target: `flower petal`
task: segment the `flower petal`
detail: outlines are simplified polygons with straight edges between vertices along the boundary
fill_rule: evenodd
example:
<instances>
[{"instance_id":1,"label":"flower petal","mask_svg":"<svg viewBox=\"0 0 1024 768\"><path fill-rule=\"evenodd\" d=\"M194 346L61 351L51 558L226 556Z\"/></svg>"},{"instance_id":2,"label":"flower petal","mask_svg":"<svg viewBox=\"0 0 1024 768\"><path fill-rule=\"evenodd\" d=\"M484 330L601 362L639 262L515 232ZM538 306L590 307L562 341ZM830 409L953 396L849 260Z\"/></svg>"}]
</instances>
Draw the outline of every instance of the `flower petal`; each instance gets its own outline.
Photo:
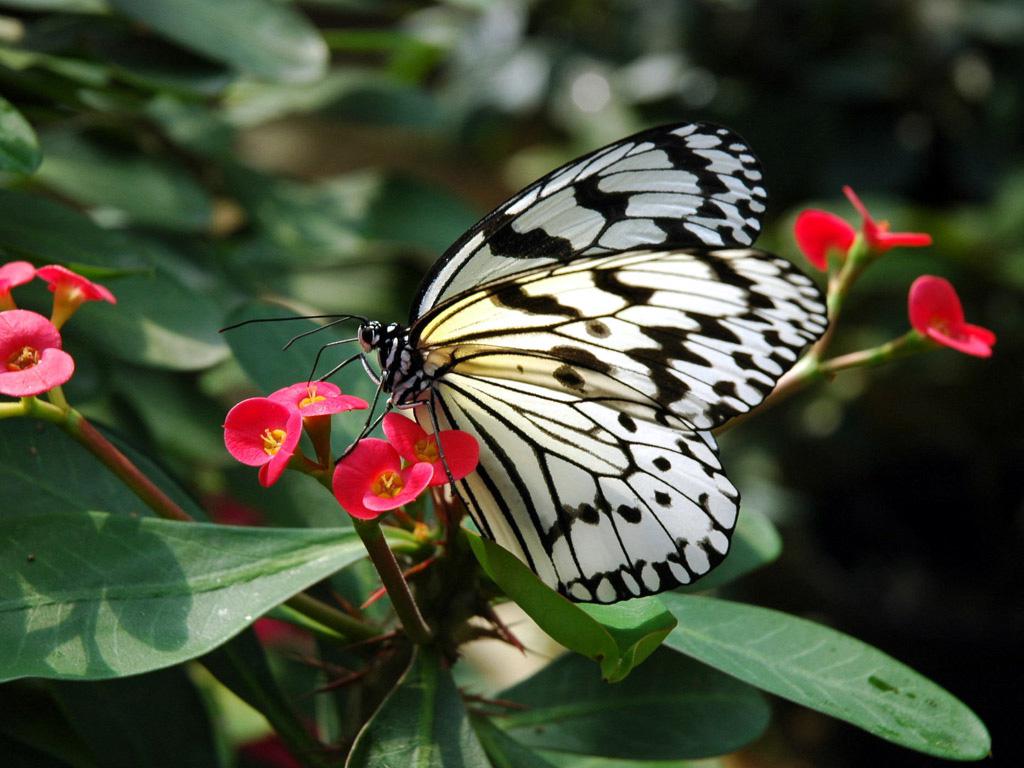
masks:
<instances>
[{"instance_id":1,"label":"flower petal","mask_svg":"<svg viewBox=\"0 0 1024 768\"><path fill-rule=\"evenodd\" d=\"M22 348L28 346L40 351L49 348L61 349L62 343L60 333L48 319L34 312L20 309L14 309L0 312L0 363L4 362L13 354Z\"/></svg>"},{"instance_id":2,"label":"flower petal","mask_svg":"<svg viewBox=\"0 0 1024 768\"><path fill-rule=\"evenodd\" d=\"M266 430L282 429L286 431L285 447L290 442L292 453L301 435L301 418L285 406L266 398L258 397L244 400L234 406L227 414L224 426L225 445L229 453L238 461L249 466L261 466L270 462L273 457L266 453L262 436ZM282 447L276 456L286 449Z\"/></svg>"},{"instance_id":3,"label":"flower petal","mask_svg":"<svg viewBox=\"0 0 1024 768\"><path fill-rule=\"evenodd\" d=\"M402 492L393 497L381 497L373 494L368 488L362 499L362 503L366 509L378 514L395 509L413 501L431 484L431 480L434 474L434 468L430 463L419 462L399 472L403 482Z\"/></svg>"},{"instance_id":4,"label":"flower petal","mask_svg":"<svg viewBox=\"0 0 1024 768\"><path fill-rule=\"evenodd\" d=\"M440 441L445 461L454 479L459 480L471 473L475 470L479 462L479 445L476 439L468 433L460 430L447 430L440 433ZM450 481L443 464L440 460L433 463L434 476L430 484L434 486L444 485Z\"/></svg>"},{"instance_id":5,"label":"flower petal","mask_svg":"<svg viewBox=\"0 0 1024 768\"><path fill-rule=\"evenodd\" d=\"M48 283L51 291L55 290L60 286L67 286L77 289L85 300L102 300L116 305L116 298L105 286L93 282L61 265L54 264L41 267L36 271L36 275Z\"/></svg>"},{"instance_id":6,"label":"flower petal","mask_svg":"<svg viewBox=\"0 0 1024 768\"><path fill-rule=\"evenodd\" d=\"M856 231L853 226L838 216L823 210L812 209L803 211L798 215L794 228L794 236L801 251L816 268L823 271L827 269L827 256L830 250L837 250L844 254L848 251L856 236Z\"/></svg>"},{"instance_id":7,"label":"flower petal","mask_svg":"<svg viewBox=\"0 0 1024 768\"><path fill-rule=\"evenodd\" d=\"M930 275L922 275L915 280L908 293L908 313L912 328L925 335L931 327L937 324L943 324L952 328L958 327L964 323L964 314L960 300L951 283L943 278Z\"/></svg>"},{"instance_id":8,"label":"flower petal","mask_svg":"<svg viewBox=\"0 0 1024 768\"><path fill-rule=\"evenodd\" d=\"M332 480L332 489L338 502L350 515L362 519L373 519L379 516L380 512L369 509L363 503L363 498L368 492L371 484L380 473L387 470L401 471L401 460L397 452L387 441L376 438L364 438L353 448L351 452L337 463Z\"/></svg>"},{"instance_id":9,"label":"flower petal","mask_svg":"<svg viewBox=\"0 0 1024 768\"><path fill-rule=\"evenodd\" d=\"M75 367L73 358L62 350L53 347L41 350L40 361L32 367L16 371L0 371L0 394L18 397L27 397L37 395L50 390L67 382L73 374Z\"/></svg>"},{"instance_id":10,"label":"flower petal","mask_svg":"<svg viewBox=\"0 0 1024 768\"><path fill-rule=\"evenodd\" d=\"M36 274L36 269L32 264L26 261L13 261L0 266L0 293L5 293L9 292L11 288L24 284L32 280Z\"/></svg>"},{"instance_id":11,"label":"flower petal","mask_svg":"<svg viewBox=\"0 0 1024 768\"><path fill-rule=\"evenodd\" d=\"M268 397L300 411L303 417L320 416L368 408L368 403L361 398L342 394L340 388L331 382L321 381L317 382L300 382L278 390ZM315 400L304 405L303 401Z\"/></svg>"},{"instance_id":12,"label":"flower petal","mask_svg":"<svg viewBox=\"0 0 1024 768\"><path fill-rule=\"evenodd\" d=\"M415 463L421 460L416 454L415 445L426 438L428 434L416 421L397 412L392 411L385 416L382 423L383 430L388 440L405 460L411 463Z\"/></svg>"}]
</instances>

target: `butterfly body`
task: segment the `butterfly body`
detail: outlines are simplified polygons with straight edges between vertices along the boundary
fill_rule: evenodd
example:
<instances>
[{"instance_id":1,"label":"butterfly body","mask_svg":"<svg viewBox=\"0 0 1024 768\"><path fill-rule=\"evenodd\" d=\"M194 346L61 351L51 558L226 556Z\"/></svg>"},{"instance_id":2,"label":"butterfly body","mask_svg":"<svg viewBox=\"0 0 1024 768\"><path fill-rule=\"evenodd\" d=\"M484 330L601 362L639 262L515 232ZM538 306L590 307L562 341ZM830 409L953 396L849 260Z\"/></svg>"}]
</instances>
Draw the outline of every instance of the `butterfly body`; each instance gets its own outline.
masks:
<instances>
[{"instance_id":1,"label":"butterfly body","mask_svg":"<svg viewBox=\"0 0 1024 768\"><path fill-rule=\"evenodd\" d=\"M727 129L698 123L647 130L571 162L531 185L483 219L444 254L422 283L409 325L365 323L358 333L364 352L377 352L382 386L394 407L409 407L426 430L458 428L475 436L481 448L479 469L454 486L481 532L523 560L548 584L573 600L606 603L655 593L700 579L725 557L738 512L739 495L722 470L712 429L761 402L799 353L826 329L825 307L814 283L783 259L751 248L765 207L760 168L746 144Z\"/></svg>"}]
</instances>

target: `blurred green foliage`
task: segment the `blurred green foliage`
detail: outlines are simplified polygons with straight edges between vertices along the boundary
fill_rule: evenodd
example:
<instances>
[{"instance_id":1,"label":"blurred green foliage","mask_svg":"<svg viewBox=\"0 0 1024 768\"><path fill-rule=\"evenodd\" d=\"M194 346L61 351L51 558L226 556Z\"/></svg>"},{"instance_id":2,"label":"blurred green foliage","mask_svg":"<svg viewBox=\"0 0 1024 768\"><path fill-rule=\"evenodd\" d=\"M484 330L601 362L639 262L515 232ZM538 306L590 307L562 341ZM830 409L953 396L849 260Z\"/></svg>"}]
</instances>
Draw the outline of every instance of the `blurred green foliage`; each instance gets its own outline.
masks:
<instances>
[{"instance_id":1,"label":"blurred green foliage","mask_svg":"<svg viewBox=\"0 0 1024 768\"><path fill-rule=\"evenodd\" d=\"M1016 478L1023 458L1024 290L1024 6L1010 0L922 0L853 2L454 0L436 3L354 0L0 0L0 259L66 264L110 285L120 304L85 307L67 330L79 372L66 389L75 406L169 468L215 514L225 498L239 498L276 523L330 525L332 511L306 493L303 477L287 476L272 494L255 493L255 477L228 467L218 431L231 403L302 377L327 333L278 352L290 334L279 326L245 326L226 339L217 329L243 318L281 313L356 312L403 321L420 273L476 218L513 191L567 158L648 125L690 119L721 121L748 137L766 165L773 225L759 244L792 255L791 216L812 202L851 217L837 192L847 182L901 229L932 232L935 247L893 255L869 271L850 304L838 345L851 349L893 337L906 328L905 291L916 274L941 273L957 285L971 321L993 328L1001 339L989 364L942 353L869 374L851 373L730 435L722 449L746 504L783 525L787 550L764 578L742 585L747 594L792 611L828 610L830 620L924 669L976 706L997 733L1022 706L1018 681L1002 670L1019 668L1022 608L1019 573L1024 501ZM898 764L896 750L824 724L808 730L786 709L767 751L794 752L835 765ZM54 725L53 739L0 738L25 765L85 765L80 735ZM169 677L167 701L191 707L192 689ZM38 287L21 303L43 311L48 299ZM0 423L4 446L17 444L19 427ZM998 756L1013 765L1013 746L1004 742ZM354 376L341 384L356 391L367 384ZM82 709L70 693L61 705Z\"/></svg>"}]
</instances>

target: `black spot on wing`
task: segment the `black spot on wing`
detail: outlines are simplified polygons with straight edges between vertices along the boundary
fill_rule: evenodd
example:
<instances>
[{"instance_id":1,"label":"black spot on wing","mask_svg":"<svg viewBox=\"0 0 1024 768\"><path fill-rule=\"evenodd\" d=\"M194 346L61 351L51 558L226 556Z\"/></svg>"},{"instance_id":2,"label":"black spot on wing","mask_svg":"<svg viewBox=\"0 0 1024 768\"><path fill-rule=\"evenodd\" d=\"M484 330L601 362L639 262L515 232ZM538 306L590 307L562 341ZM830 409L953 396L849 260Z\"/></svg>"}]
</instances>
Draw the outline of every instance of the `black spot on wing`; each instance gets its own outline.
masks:
<instances>
[{"instance_id":1,"label":"black spot on wing","mask_svg":"<svg viewBox=\"0 0 1024 768\"><path fill-rule=\"evenodd\" d=\"M498 225L488 239L491 252L496 255L509 258L552 258L561 261L567 261L577 254L569 240L549 234L541 228L535 228L524 233L516 231L510 224L514 217L508 217L506 221Z\"/></svg>"},{"instance_id":2,"label":"black spot on wing","mask_svg":"<svg viewBox=\"0 0 1024 768\"><path fill-rule=\"evenodd\" d=\"M568 364L563 364L553 371L553 377L562 385L567 388L582 392L585 390L585 381L578 371Z\"/></svg>"}]
</instances>

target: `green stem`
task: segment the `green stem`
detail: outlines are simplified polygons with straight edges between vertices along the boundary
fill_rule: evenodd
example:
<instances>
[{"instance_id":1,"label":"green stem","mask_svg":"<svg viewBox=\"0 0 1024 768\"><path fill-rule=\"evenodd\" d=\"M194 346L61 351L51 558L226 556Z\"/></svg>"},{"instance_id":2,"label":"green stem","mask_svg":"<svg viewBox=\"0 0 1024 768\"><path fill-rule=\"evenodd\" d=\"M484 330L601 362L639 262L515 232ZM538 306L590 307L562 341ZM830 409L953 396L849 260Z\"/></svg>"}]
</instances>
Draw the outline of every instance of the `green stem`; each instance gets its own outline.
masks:
<instances>
[{"instance_id":1,"label":"green stem","mask_svg":"<svg viewBox=\"0 0 1024 768\"><path fill-rule=\"evenodd\" d=\"M193 521L192 516L187 513L145 475L77 411L72 409L66 412L66 418L61 425L65 431L92 453L160 517L184 522Z\"/></svg>"},{"instance_id":2,"label":"green stem","mask_svg":"<svg viewBox=\"0 0 1024 768\"><path fill-rule=\"evenodd\" d=\"M414 600L399 566L378 522L374 520L365 520L353 519L354 526L364 543L370 558L380 575L384 586L406 633L413 642L419 645L429 644L432 640L431 631L425 622Z\"/></svg>"},{"instance_id":3,"label":"green stem","mask_svg":"<svg viewBox=\"0 0 1024 768\"><path fill-rule=\"evenodd\" d=\"M345 613L305 593L299 593L286 600L287 605L302 614L336 631L347 639L354 640L366 640L376 637L381 634L380 630Z\"/></svg>"},{"instance_id":4,"label":"green stem","mask_svg":"<svg viewBox=\"0 0 1024 768\"><path fill-rule=\"evenodd\" d=\"M746 421L754 414L762 413L780 403L814 383L824 379L832 379L840 371L857 367L873 367L938 346L913 329L905 335L877 347L842 355L820 363L810 352L779 380L772 392L755 410L739 415L714 431L717 436Z\"/></svg>"}]
</instances>

